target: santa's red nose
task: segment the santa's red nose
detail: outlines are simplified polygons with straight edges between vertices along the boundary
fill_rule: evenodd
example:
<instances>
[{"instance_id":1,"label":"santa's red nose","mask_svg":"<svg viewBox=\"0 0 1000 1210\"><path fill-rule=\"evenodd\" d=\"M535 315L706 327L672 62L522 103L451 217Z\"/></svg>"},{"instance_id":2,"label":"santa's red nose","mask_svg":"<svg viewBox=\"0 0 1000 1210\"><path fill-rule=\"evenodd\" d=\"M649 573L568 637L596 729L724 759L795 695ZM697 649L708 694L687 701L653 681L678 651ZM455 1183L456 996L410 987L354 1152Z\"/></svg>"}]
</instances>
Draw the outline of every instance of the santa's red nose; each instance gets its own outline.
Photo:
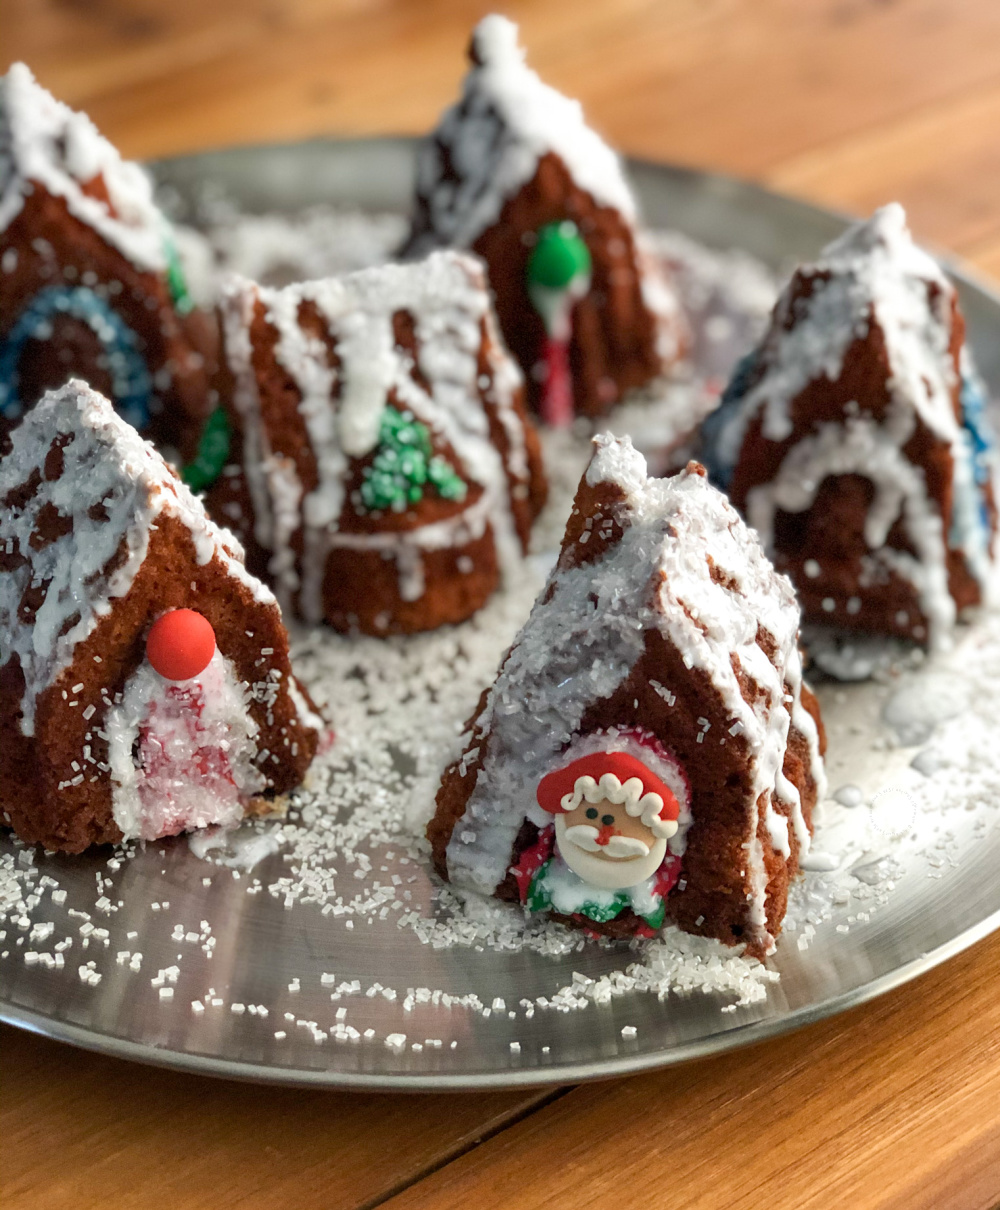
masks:
<instances>
[{"instance_id":1,"label":"santa's red nose","mask_svg":"<svg viewBox=\"0 0 1000 1210\"><path fill-rule=\"evenodd\" d=\"M617 834L617 829L612 825L603 825L600 829L596 841L597 844L603 846L607 845L612 837Z\"/></svg>"}]
</instances>

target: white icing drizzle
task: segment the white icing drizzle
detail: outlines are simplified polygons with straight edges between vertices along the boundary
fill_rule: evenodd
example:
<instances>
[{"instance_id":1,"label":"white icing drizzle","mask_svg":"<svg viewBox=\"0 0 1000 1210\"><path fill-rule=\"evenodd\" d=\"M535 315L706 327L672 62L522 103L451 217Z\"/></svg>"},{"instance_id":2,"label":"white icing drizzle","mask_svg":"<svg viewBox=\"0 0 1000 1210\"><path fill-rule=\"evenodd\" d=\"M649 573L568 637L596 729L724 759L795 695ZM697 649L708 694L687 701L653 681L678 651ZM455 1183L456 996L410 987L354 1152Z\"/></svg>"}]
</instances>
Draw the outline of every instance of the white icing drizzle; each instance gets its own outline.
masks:
<instances>
[{"instance_id":1,"label":"white icing drizzle","mask_svg":"<svg viewBox=\"0 0 1000 1210\"><path fill-rule=\"evenodd\" d=\"M14 63L0 81L0 232L4 232L23 207L24 199L37 184L45 188L50 195L64 199L71 214L95 230L142 271L161 272L167 268L163 241L166 221L154 201L151 180L139 165L122 159L116 149L98 131L87 115L72 110L40 86L25 63ZM101 200L87 195L81 187L100 173L115 213Z\"/></svg>"},{"instance_id":2,"label":"white icing drizzle","mask_svg":"<svg viewBox=\"0 0 1000 1210\"><path fill-rule=\"evenodd\" d=\"M556 568L507 658L477 722L487 737L486 755L461 821L454 829L447 853L451 879L489 894L503 878L518 829L526 816L537 821L535 787L576 735L588 705L611 696L626 679L643 653L646 630L658 630L680 652L687 667L706 672L748 747L751 790L747 799L747 867L750 923L763 933L765 926L766 870L757 828L761 808L776 851L790 857L787 826L776 822L772 798L785 808L803 853L810 842L798 795L781 772L793 717L811 751L811 766L823 790L817 733L801 704L801 665L797 648L799 612L790 582L772 569L757 540L721 494L690 470L668 479L647 479L645 462L627 439L595 438L596 451L585 478L589 484L613 483L626 495L615 516L625 526L621 538L596 561L567 569ZM752 704L743 697L732 662L762 691ZM757 645L758 626L775 640L775 664ZM712 578L709 557L727 585Z\"/></svg>"},{"instance_id":3,"label":"white icing drizzle","mask_svg":"<svg viewBox=\"0 0 1000 1210\"><path fill-rule=\"evenodd\" d=\"M627 223L635 220L636 206L616 153L586 124L580 104L545 84L526 64L516 25L503 16L491 15L479 22L472 37L476 60L464 79L461 101L448 111L418 157L417 194L428 203L429 228L411 249L418 254L442 244L466 247L498 219L504 203L533 178L539 159L551 151L563 161L575 183L601 205L617 209ZM441 147L447 152L450 172L442 172Z\"/></svg>"},{"instance_id":4,"label":"white icing drizzle","mask_svg":"<svg viewBox=\"0 0 1000 1210\"><path fill-rule=\"evenodd\" d=\"M322 736L327 732L328 728L324 719L315 711L311 708L307 699L294 675L288 678L286 683L288 691L299 718L304 726L314 729Z\"/></svg>"},{"instance_id":5,"label":"white icing drizzle","mask_svg":"<svg viewBox=\"0 0 1000 1210\"><path fill-rule=\"evenodd\" d=\"M772 327L762 349L767 372L745 395L738 410L725 429L720 442L720 456L733 466L751 418L763 412L763 436L778 443L793 431L789 404L812 382L823 377L835 382L840 377L845 353L853 340L865 337L874 318L883 331L892 375L888 383L893 405L888 422L899 425L899 437L904 442L912 431L914 411L935 434L951 442L959 431L950 394L955 386L955 369L948 353L953 288L937 263L912 242L903 208L896 202L878 209L869 220L854 225L824 249L816 263L802 267L776 303ZM809 298L794 300L793 294L799 276L813 282ZM927 293L932 285L939 291L932 310Z\"/></svg>"},{"instance_id":6,"label":"white icing drizzle","mask_svg":"<svg viewBox=\"0 0 1000 1210\"><path fill-rule=\"evenodd\" d=\"M229 576L248 587L260 604L274 604L272 593L244 570L242 549L236 539L209 520L202 505L170 469L159 454L116 414L110 402L76 379L57 391L49 391L12 434L13 451L0 462L0 500L24 484L34 469L42 473L38 487L22 507L9 506L0 511L0 549L28 560L0 577L0 636L5 660L17 655L25 678L21 725L24 735L33 735L36 698L71 665L77 645L88 637L117 600L127 594L146 557L150 534L161 514L177 518L189 531L199 565L217 558ZM36 551L29 544L43 510L72 520L72 529ZM50 448L59 437L69 439L62 449L63 471L57 478L46 480L43 469ZM30 619L22 620L18 609L29 586L46 586L42 603ZM106 568L117 553L119 565L109 573Z\"/></svg>"},{"instance_id":7,"label":"white icing drizzle","mask_svg":"<svg viewBox=\"0 0 1000 1210\"><path fill-rule=\"evenodd\" d=\"M747 496L747 519L768 549L772 543L774 516L778 507L793 514L809 508L826 476L861 474L875 486L875 497L865 518L864 535L874 563L896 573L914 586L922 611L929 623L932 642L940 642L955 621L956 607L948 589L947 549L941 517L927 494L923 471L906 459L888 427L866 419L853 418L843 425L822 424L813 435L802 438L788 453L774 479L751 489ZM896 519L901 518L918 557L883 545Z\"/></svg>"},{"instance_id":8,"label":"white icing drizzle","mask_svg":"<svg viewBox=\"0 0 1000 1210\"><path fill-rule=\"evenodd\" d=\"M951 537L966 555L969 569L987 595L991 578L988 540L978 519L979 501L974 487L971 442L955 413L956 369L950 351L953 288L938 264L912 242L902 206L891 203L826 247L816 263L802 268L776 304L772 326L758 354L765 369L720 431L716 453L721 466L735 466L750 422L760 415L763 437L778 443L792 435L791 403L814 380L839 380L847 348L876 322L884 334L889 367L887 384L890 400L885 417L876 424L858 401L846 405L843 423L823 423L791 447L772 482L756 486L748 493L747 516L770 550L776 508L793 513L810 508L825 477L858 473L873 482L876 496L864 524L875 575L888 568L912 584L929 624L931 645L940 647L955 619L955 605L947 589L947 535L936 503L928 496L922 468L911 463L902 451L920 421L949 446L954 468L954 518ZM896 519L901 519L918 558L883 546ZM801 278L812 283L808 298L794 297Z\"/></svg>"},{"instance_id":9,"label":"white icing drizzle","mask_svg":"<svg viewBox=\"0 0 1000 1210\"><path fill-rule=\"evenodd\" d=\"M484 493L477 502L453 517L406 531L388 531L369 533L336 532L328 535L327 550L342 548L357 550L376 550L395 560L400 579L400 594L403 600L417 600L423 595L425 584L422 553L461 546L482 537L496 510L497 503L492 495Z\"/></svg>"},{"instance_id":10,"label":"white icing drizzle","mask_svg":"<svg viewBox=\"0 0 1000 1210\"><path fill-rule=\"evenodd\" d=\"M323 617L322 589L327 557L334 548L382 551L396 560L403 599L416 600L424 591L421 552L455 546L482 535L490 524L504 569L516 567L521 556L510 510L511 483L526 484L528 472L524 425L513 404L521 375L499 342L480 263L460 253L438 252L418 264L389 265L334 278L271 290L237 277L227 284L222 303L227 353L236 381L234 400L244 430L244 461L256 517L255 537L272 553L271 567L286 603L298 589L298 609L309 622ZM339 529L352 458L364 457L376 446L383 410L392 397L456 452L460 475L483 489L482 497L453 518L404 532L346 533ZM262 414L249 332L257 299L279 336L275 355L295 383L318 474L317 486L304 496L293 467L278 459ZM484 325L494 341L488 401L494 405L510 444L506 465L490 438L488 415L480 402L479 359ZM298 317L304 301L314 305L327 327L340 363L339 371L331 367L326 344L303 329ZM394 342L393 315L406 311L414 320L418 364ZM300 526L304 537L304 555L297 561L287 542ZM415 370L429 386L428 391L414 378Z\"/></svg>"}]
</instances>

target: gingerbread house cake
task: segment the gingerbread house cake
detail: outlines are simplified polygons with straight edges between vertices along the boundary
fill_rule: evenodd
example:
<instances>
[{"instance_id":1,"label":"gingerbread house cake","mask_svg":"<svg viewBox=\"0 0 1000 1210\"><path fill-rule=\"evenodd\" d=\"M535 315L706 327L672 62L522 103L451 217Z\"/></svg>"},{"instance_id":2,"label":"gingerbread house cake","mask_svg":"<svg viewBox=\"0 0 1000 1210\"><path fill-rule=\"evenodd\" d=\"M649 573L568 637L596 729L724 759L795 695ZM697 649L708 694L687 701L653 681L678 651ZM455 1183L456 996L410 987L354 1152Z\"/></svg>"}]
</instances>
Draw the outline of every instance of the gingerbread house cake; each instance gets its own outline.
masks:
<instances>
[{"instance_id":1,"label":"gingerbread house cake","mask_svg":"<svg viewBox=\"0 0 1000 1210\"><path fill-rule=\"evenodd\" d=\"M167 221L153 200L150 180L138 165L124 161L86 116L57 101L35 81L28 67L16 62L0 80L0 442L42 393L74 376L86 380L110 398L124 418L146 436L188 458L194 455L203 423L211 407L210 378L216 347L214 319L192 306Z\"/></svg>"},{"instance_id":2,"label":"gingerbread house cake","mask_svg":"<svg viewBox=\"0 0 1000 1210\"><path fill-rule=\"evenodd\" d=\"M273 800L300 784L315 752L322 723L292 673L280 610L270 591L246 572L237 541L210 522L200 502L103 397L76 380L45 396L11 433L12 448L0 461L0 652L0 807L4 820L25 840L68 852L129 838L149 840L212 824L232 825L248 813L275 807Z\"/></svg>"},{"instance_id":3,"label":"gingerbread house cake","mask_svg":"<svg viewBox=\"0 0 1000 1210\"><path fill-rule=\"evenodd\" d=\"M470 724L463 755L445 772L428 832L437 869L455 884L520 902L596 932L613 936L650 935L666 921L761 955L771 951L785 913L788 888L810 843L812 809L824 785L822 728L815 700L802 681L798 636L799 611L790 582L773 570L756 539L696 462L673 478L652 479L628 438L601 437L579 488L556 567Z\"/></svg>"},{"instance_id":4,"label":"gingerbread house cake","mask_svg":"<svg viewBox=\"0 0 1000 1210\"><path fill-rule=\"evenodd\" d=\"M547 86L526 64L515 24L495 14L482 20L471 37L471 63L458 104L449 109L419 154L415 214L405 254L417 256L444 245L471 249L486 261L503 334L526 374L530 402L548 423L565 424L576 414L599 417L631 390L652 381L677 359L685 340L685 327L664 269L646 252L636 225L636 204L617 156L585 122L580 105Z\"/></svg>"},{"instance_id":5,"label":"gingerbread house cake","mask_svg":"<svg viewBox=\"0 0 1000 1210\"><path fill-rule=\"evenodd\" d=\"M489 598L504 571L517 569L545 493L537 436L525 413L521 375L499 338L480 264L463 253L440 252L419 263L382 266L339 277L270 290L240 278L228 284L221 305L234 457L207 496L212 514L237 530L253 553L251 567L272 578L282 602L306 620L376 635L421 631L466 619Z\"/></svg>"},{"instance_id":6,"label":"gingerbread house cake","mask_svg":"<svg viewBox=\"0 0 1000 1210\"><path fill-rule=\"evenodd\" d=\"M703 456L714 478L757 531L778 568L794 579L806 620L834 627L893 635L928 645L944 638L960 612L988 595L996 530L995 459L985 413L984 395L964 345L964 326L954 287L933 259L913 244L902 207L893 203L853 227L826 248L815 263L799 267L777 302L768 332L738 368L717 409L703 425Z\"/></svg>"}]
</instances>

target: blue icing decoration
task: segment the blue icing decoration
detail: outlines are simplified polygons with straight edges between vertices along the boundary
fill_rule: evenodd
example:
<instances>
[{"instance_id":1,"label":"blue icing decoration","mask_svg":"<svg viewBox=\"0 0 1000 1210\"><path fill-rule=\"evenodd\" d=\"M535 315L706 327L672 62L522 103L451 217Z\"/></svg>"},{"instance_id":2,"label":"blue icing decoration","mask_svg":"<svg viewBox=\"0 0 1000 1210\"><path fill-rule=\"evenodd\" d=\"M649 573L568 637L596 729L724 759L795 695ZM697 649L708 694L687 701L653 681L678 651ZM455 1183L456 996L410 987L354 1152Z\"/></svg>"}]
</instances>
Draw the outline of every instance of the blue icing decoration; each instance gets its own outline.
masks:
<instances>
[{"instance_id":1,"label":"blue icing decoration","mask_svg":"<svg viewBox=\"0 0 1000 1210\"><path fill-rule=\"evenodd\" d=\"M991 480L993 451L995 443L988 415L989 402L985 386L966 354L963 358L960 392L961 421L971 476L964 479L955 475L955 498L949 542L965 551L968 556L978 554L980 559L988 560L990 522L985 487Z\"/></svg>"},{"instance_id":2,"label":"blue icing decoration","mask_svg":"<svg viewBox=\"0 0 1000 1210\"><path fill-rule=\"evenodd\" d=\"M973 454L976 484L983 485L988 481L990 474L990 455L994 447L994 438L987 414L988 402L984 385L975 370L966 365L962 378L960 396L963 426L970 436Z\"/></svg>"},{"instance_id":3,"label":"blue icing decoration","mask_svg":"<svg viewBox=\"0 0 1000 1210\"><path fill-rule=\"evenodd\" d=\"M712 483L723 490L727 489L735 467L735 460L724 453L723 435L729 424L738 414L752 377L760 350L754 349L738 361L716 409L706 417L701 426L700 459L705 465Z\"/></svg>"},{"instance_id":4,"label":"blue icing decoration","mask_svg":"<svg viewBox=\"0 0 1000 1210\"><path fill-rule=\"evenodd\" d=\"M34 296L0 344L0 413L9 420L22 416L24 406L18 392L18 366L26 343L30 340L44 341L52 335L52 318L64 314L85 323L99 340L112 381L113 401L117 411L127 422L140 429L148 424L153 383L140 349L140 339L105 299L87 286L46 286Z\"/></svg>"}]
</instances>

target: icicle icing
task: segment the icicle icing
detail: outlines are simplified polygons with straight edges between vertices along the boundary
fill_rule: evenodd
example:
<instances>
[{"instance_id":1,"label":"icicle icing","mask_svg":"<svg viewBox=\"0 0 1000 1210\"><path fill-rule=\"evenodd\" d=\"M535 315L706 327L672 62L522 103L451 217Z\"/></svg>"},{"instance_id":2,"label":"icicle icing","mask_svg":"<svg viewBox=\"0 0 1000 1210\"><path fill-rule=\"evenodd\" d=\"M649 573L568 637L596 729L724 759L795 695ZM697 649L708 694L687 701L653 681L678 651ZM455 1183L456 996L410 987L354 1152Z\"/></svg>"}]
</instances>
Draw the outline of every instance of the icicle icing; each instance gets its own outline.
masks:
<instances>
[{"instance_id":1,"label":"icicle icing","mask_svg":"<svg viewBox=\"0 0 1000 1210\"><path fill-rule=\"evenodd\" d=\"M114 601L126 595L145 559L151 530L162 513L176 517L188 528L200 564L218 557L233 578L250 587L259 602L274 603L272 594L244 570L239 542L208 519L200 502L174 474L160 455L117 415L104 398L76 379L56 391L49 392L12 434L13 451L0 461L0 551L10 556L14 567L0 576L0 629L4 636L4 658L17 655L25 678L22 732L33 735L36 698L72 663L74 650L112 609ZM45 586L42 602L27 614L21 609L32 587ZM55 523L60 535L45 543L32 536ZM54 442L60 446L60 458L49 456Z\"/></svg>"}]
</instances>

